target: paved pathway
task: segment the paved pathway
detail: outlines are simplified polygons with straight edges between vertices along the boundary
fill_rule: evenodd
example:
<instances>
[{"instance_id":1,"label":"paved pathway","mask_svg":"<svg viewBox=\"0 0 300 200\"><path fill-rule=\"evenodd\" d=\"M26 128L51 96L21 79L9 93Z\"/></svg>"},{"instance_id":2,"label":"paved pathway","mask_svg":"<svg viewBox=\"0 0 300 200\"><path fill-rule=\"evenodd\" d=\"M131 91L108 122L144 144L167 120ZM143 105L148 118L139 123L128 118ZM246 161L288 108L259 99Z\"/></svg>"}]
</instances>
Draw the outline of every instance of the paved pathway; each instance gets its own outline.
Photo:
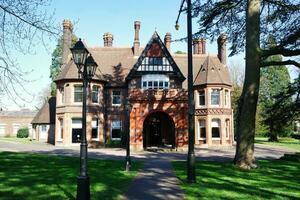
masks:
<instances>
[{"instance_id":1,"label":"paved pathway","mask_svg":"<svg viewBox=\"0 0 300 200\"><path fill-rule=\"evenodd\" d=\"M145 161L144 168L130 186L129 189L124 198L128 200L141 200L164 199L168 200L179 199L183 199L184 195L179 186L178 179L176 178L171 165L171 161L178 160L186 160L186 152L172 152L168 153L164 152L134 152L131 154L133 160L140 160ZM43 143L26 144L4 141L0 141L0 151L6 151L25 152L49 154L56 155L75 156L79 156L79 147L57 147ZM225 160L232 160L235 152L235 147L232 147L223 149L213 148L208 149L200 148L196 148L195 152L197 160L212 160L216 161ZM276 159L280 157L285 153L291 153L291 150L281 147L276 147L268 145L256 144L255 147L255 155L257 159ZM105 149L89 149L89 158L104 159L125 160L125 150L121 149L111 149L107 148Z\"/></svg>"},{"instance_id":2,"label":"paved pathway","mask_svg":"<svg viewBox=\"0 0 300 200\"><path fill-rule=\"evenodd\" d=\"M166 158L159 158L157 159L150 159L145 163L144 168L139 174L137 178L131 184L129 189L125 195L125 199L130 200L155 200L160 199L167 200L184 199L184 195L181 189L180 189L178 180L176 177L172 168L170 160Z\"/></svg>"}]
</instances>

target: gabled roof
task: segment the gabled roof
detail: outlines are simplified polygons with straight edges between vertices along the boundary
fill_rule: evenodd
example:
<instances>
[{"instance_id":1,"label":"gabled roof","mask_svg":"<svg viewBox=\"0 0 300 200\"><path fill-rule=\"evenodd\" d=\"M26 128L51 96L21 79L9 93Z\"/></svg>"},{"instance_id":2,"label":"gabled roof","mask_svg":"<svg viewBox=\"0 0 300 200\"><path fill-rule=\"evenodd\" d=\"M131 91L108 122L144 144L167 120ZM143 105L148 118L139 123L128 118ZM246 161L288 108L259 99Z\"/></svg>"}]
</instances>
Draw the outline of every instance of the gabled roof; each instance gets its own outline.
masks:
<instances>
[{"instance_id":1,"label":"gabled roof","mask_svg":"<svg viewBox=\"0 0 300 200\"><path fill-rule=\"evenodd\" d=\"M98 67L101 71L104 79L108 82L107 86L120 86L120 87L124 86L126 77L132 67L136 62L138 57L134 57L133 49L131 48L106 47L101 47L103 48L89 48L89 49L98 65ZM140 49L140 52L142 52L142 49Z\"/></svg>"},{"instance_id":2,"label":"gabled roof","mask_svg":"<svg viewBox=\"0 0 300 200\"><path fill-rule=\"evenodd\" d=\"M56 97L51 97L42 107L35 116L31 123L32 124L55 124L56 106Z\"/></svg>"},{"instance_id":3,"label":"gabled roof","mask_svg":"<svg viewBox=\"0 0 300 200\"><path fill-rule=\"evenodd\" d=\"M63 80L75 80L79 79L78 76L78 70L74 62L73 63L73 59L71 59L66 65L61 67L62 69L58 76L55 80L55 82L57 82ZM96 75L92 78L95 80L106 81L103 74L102 73L99 67L97 67L95 74ZM95 61L98 65L97 61Z\"/></svg>"},{"instance_id":4,"label":"gabled roof","mask_svg":"<svg viewBox=\"0 0 300 200\"><path fill-rule=\"evenodd\" d=\"M160 48L164 55L168 60L170 64L173 68L173 73L175 73L183 82L185 79L185 78L181 71L174 60L170 53L160 38L157 32L155 31L148 43L135 64L134 65L126 78L126 80L130 80L134 75L138 68L141 64L143 60L146 56L148 51L150 50L153 43L158 43Z\"/></svg>"},{"instance_id":5,"label":"gabled roof","mask_svg":"<svg viewBox=\"0 0 300 200\"><path fill-rule=\"evenodd\" d=\"M228 68L227 66L222 64L217 57L209 56L207 56L204 62L201 66L194 80L194 86L208 84L223 84L231 86L232 85L229 74Z\"/></svg>"},{"instance_id":6,"label":"gabled roof","mask_svg":"<svg viewBox=\"0 0 300 200\"><path fill-rule=\"evenodd\" d=\"M139 66L143 59L143 54L150 48L153 41L157 41L164 51L164 52L173 68L177 72L177 76L181 77L183 81L182 86L183 88L187 88L187 79L184 78L188 76L187 58L187 54L171 54L160 39L159 35L155 32L145 48L146 49L140 48L139 52L143 52L138 56L134 56L133 49L131 48L107 47L102 47L88 48L98 66L96 73L92 80L103 81L108 81L106 86L117 87L126 87L126 77L130 78ZM210 55L202 54L193 54L193 71L194 85L211 84L222 84L231 85L229 73L227 67L221 63L216 55L208 54ZM79 80L77 68L72 59L66 65L62 67L62 70L56 80L56 82L64 80L66 81L71 80Z\"/></svg>"},{"instance_id":7,"label":"gabled roof","mask_svg":"<svg viewBox=\"0 0 300 200\"><path fill-rule=\"evenodd\" d=\"M92 55L94 59L98 66L93 80L107 81L108 82L107 86L123 86L125 83L125 78L134 64L136 63L137 58L134 57L132 48L103 47L97 47L95 48L88 48L88 50ZM64 80L78 80L78 71L76 65L71 59L66 66L62 66L62 70L55 81L56 82ZM140 49L141 53L143 49Z\"/></svg>"}]
</instances>

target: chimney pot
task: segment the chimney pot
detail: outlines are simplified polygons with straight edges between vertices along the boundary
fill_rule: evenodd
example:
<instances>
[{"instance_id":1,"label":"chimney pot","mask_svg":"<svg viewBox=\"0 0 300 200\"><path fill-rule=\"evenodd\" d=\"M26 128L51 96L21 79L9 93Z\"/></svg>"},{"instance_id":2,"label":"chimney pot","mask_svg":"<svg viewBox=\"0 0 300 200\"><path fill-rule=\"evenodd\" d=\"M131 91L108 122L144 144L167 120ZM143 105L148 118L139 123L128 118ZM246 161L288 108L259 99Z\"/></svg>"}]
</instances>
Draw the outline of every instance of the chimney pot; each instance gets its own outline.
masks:
<instances>
[{"instance_id":1,"label":"chimney pot","mask_svg":"<svg viewBox=\"0 0 300 200\"><path fill-rule=\"evenodd\" d=\"M205 39L201 38L202 39L198 38L200 39L196 39L193 41L194 53L195 54L206 54L206 43Z\"/></svg>"},{"instance_id":2,"label":"chimney pot","mask_svg":"<svg viewBox=\"0 0 300 200\"><path fill-rule=\"evenodd\" d=\"M201 40L202 48L201 47L202 51L201 53L204 54L206 54L206 41L203 37Z\"/></svg>"},{"instance_id":3,"label":"chimney pot","mask_svg":"<svg viewBox=\"0 0 300 200\"><path fill-rule=\"evenodd\" d=\"M103 39L104 43L104 47L112 47L113 43L113 34L109 33L109 32L105 33L104 32Z\"/></svg>"},{"instance_id":4,"label":"chimney pot","mask_svg":"<svg viewBox=\"0 0 300 200\"><path fill-rule=\"evenodd\" d=\"M171 33L167 32L164 39L164 43L169 52L171 51Z\"/></svg>"},{"instance_id":5,"label":"chimney pot","mask_svg":"<svg viewBox=\"0 0 300 200\"><path fill-rule=\"evenodd\" d=\"M70 20L69 19L65 19L62 24L63 26L63 45L62 60L62 64L65 65L66 65L69 60L71 54L70 47L71 49L72 39L73 26Z\"/></svg>"},{"instance_id":6,"label":"chimney pot","mask_svg":"<svg viewBox=\"0 0 300 200\"><path fill-rule=\"evenodd\" d=\"M199 45L201 41L199 40L201 39L197 39L193 40L193 46L194 54L200 54L199 51Z\"/></svg>"},{"instance_id":7,"label":"chimney pot","mask_svg":"<svg viewBox=\"0 0 300 200\"><path fill-rule=\"evenodd\" d=\"M135 33L134 37L134 41L133 50L134 56L138 56L139 54L140 43L139 38L139 33L141 22L139 21L135 21L134 24Z\"/></svg>"}]
</instances>

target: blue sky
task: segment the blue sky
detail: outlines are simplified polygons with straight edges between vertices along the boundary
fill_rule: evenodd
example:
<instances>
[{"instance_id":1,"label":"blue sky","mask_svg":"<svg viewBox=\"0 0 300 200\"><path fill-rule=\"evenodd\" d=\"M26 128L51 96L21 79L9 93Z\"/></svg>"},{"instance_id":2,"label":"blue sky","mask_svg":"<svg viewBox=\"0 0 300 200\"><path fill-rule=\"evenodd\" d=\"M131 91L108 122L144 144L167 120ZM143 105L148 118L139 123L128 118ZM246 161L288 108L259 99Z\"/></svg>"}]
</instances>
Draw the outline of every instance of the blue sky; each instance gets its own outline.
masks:
<instances>
[{"instance_id":1,"label":"blue sky","mask_svg":"<svg viewBox=\"0 0 300 200\"><path fill-rule=\"evenodd\" d=\"M178 12L180 6L181 0L109 0L111 1L95 0L84 1L76 0L52 0L49 12L54 11L56 22L61 25L63 19L69 19L75 23L74 32L77 36L85 40L88 46L103 46L102 36L104 32L111 32L114 36L114 46L127 47L133 44L134 33L133 24L136 20L141 21L140 39L142 47L146 44L155 30L159 33L162 39L167 31L172 33L172 39L182 38L186 36L186 15L182 13L180 21L181 28L178 32L174 28L175 22ZM56 44L56 40L48 41L49 44L46 50L42 45L33 49L34 55L17 55L19 63L22 63L22 69L29 71L34 70L26 79L33 80L25 84L25 85L32 97L27 95L22 91L28 102L18 100L21 107L33 109L38 105L38 97L43 89L47 88L50 84L49 71L49 67L51 63L51 54ZM239 55L229 59L229 64L233 63L241 67L244 67L243 54ZM179 50L186 52L186 42L176 42L171 45L172 52ZM4 107L10 110L19 109L20 107L11 102L8 98L4 98ZM211 44L208 40L208 53L216 54L216 43ZM197 25L194 23L193 32L197 31Z\"/></svg>"}]
</instances>

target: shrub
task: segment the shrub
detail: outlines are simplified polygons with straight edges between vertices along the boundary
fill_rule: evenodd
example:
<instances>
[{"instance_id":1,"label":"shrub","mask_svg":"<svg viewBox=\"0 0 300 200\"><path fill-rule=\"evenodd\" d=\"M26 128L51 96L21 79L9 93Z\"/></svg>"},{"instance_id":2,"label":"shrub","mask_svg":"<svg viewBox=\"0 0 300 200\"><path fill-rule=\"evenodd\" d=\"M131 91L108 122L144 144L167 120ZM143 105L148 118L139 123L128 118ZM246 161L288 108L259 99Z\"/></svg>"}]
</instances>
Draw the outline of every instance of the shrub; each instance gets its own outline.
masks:
<instances>
[{"instance_id":1,"label":"shrub","mask_svg":"<svg viewBox=\"0 0 300 200\"><path fill-rule=\"evenodd\" d=\"M27 128L22 128L18 130L17 134L17 138L28 138L29 136L29 129Z\"/></svg>"},{"instance_id":2,"label":"shrub","mask_svg":"<svg viewBox=\"0 0 300 200\"><path fill-rule=\"evenodd\" d=\"M299 139L300 141L300 134L296 134L294 133L290 136L295 139Z\"/></svg>"}]
</instances>

